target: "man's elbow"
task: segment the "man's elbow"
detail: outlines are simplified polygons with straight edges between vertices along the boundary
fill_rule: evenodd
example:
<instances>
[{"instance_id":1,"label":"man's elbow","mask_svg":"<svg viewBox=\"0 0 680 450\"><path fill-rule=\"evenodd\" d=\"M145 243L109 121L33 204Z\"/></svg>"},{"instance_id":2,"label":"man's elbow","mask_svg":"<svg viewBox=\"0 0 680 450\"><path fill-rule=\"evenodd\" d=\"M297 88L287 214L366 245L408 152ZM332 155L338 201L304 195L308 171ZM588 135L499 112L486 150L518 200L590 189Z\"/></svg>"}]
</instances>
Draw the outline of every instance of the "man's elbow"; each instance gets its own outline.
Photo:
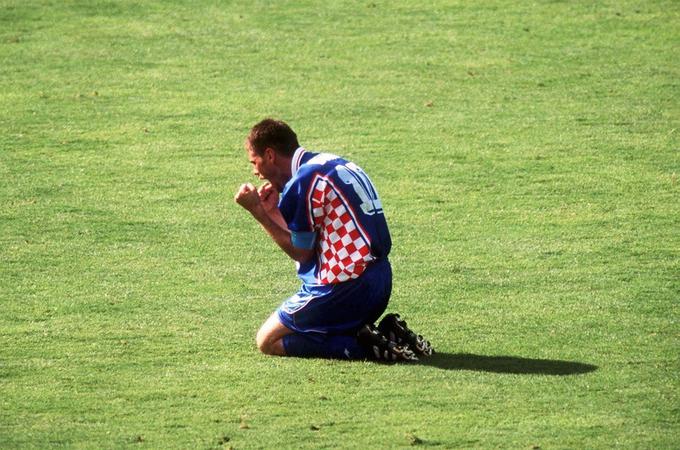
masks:
<instances>
[{"instance_id":1,"label":"man's elbow","mask_svg":"<svg viewBox=\"0 0 680 450\"><path fill-rule=\"evenodd\" d=\"M295 261L301 264L305 264L313 259L315 255L315 251L312 249L295 248L292 257Z\"/></svg>"}]
</instances>

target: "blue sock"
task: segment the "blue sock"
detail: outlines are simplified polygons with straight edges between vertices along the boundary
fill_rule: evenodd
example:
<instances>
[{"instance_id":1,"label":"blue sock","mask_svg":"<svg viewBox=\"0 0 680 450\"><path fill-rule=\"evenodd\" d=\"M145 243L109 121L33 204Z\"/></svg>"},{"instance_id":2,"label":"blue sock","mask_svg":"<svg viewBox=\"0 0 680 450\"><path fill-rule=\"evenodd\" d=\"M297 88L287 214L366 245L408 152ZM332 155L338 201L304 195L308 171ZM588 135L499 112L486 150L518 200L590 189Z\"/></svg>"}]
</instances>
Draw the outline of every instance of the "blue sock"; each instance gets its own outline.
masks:
<instances>
[{"instance_id":1,"label":"blue sock","mask_svg":"<svg viewBox=\"0 0 680 450\"><path fill-rule=\"evenodd\" d=\"M293 333L283 337L283 343L287 356L304 357L329 358L336 359L365 359L367 356L365 349L358 344L356 337L344 335L314 336L300 333Z\"/></svg>"}]
</instances>

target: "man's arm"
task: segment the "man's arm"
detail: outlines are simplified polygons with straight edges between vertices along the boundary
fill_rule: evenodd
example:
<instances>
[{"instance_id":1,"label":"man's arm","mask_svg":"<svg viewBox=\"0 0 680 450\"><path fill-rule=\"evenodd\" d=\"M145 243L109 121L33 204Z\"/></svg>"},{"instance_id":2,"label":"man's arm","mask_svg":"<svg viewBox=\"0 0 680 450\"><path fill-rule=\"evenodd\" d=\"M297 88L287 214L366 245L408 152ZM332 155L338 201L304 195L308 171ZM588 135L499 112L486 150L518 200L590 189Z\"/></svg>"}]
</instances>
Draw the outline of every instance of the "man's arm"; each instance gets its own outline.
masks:
<instances>
[{"instance_id":1,"label":"man's arm","mask_svg":"<svg viewBox=\"0 0 680 450\"><path fill-rule=\"evenodd\" d=\"M258 195L261 203L265 211L275 223L277 223L282 229L288 230L288 226L283 216L278 207L279 195L270 183L266 183L258 189Z\"/></svg>"},{"instance_id":2,"label":"man's arm","mask_svg":"<svg viewBox=\"0 0 680 450\"><path fill-rule=\"evenodd\" d=\"M314 255L314 249L310 250L296 247L292 244L291 238L291 234L279 210L275 203L271 186L265 185L259 191L250 183L242 185L235 195L235 201L250 213L262 226L281 249L290 257L297 262L302 263L309 261Z\"/></svg>"}]
</instances>

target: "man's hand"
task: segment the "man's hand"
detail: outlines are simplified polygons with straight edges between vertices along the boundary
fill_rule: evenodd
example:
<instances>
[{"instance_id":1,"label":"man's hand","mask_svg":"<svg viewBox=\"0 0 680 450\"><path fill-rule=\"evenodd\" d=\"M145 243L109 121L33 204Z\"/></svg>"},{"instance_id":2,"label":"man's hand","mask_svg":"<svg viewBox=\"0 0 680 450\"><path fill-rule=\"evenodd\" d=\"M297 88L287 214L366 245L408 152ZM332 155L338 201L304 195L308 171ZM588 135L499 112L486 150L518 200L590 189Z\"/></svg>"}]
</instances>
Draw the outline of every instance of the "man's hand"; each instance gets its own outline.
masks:
<instances>
[{"instance_id":1,"label":"man's hand","mask_svg":"<svg viewBox=\"0 0 680 450\"><path fill-rule=\"evenodd\" d=\"M265 183L258 191L258 194L261 202L264 209L267 213L271 213L274 209L278 207L279 195L275 188L269 183Z\"/></svg>"},{"instance_id":2,"label":"man's hand","mask_svg":"<svg viewBox=\"0 0 680 450\"><path fill-rule=\"evenodd\" d=\"M234 200L245 209L254 214L258 207L262 205L258 192L254 185L250 183L244 183L239 189L235 195Z\"/></svg>"}]
</instances>

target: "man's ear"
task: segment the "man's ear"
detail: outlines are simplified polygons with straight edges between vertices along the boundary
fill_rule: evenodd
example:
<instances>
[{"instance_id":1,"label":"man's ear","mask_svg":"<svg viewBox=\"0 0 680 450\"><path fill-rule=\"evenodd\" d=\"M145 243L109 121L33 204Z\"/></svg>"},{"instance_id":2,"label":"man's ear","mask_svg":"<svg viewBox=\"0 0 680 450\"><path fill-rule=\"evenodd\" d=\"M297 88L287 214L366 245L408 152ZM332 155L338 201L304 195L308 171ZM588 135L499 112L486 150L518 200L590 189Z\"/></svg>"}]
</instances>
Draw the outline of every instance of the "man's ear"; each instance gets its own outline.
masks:
<instances>
[{"instance_id":1,"label":"man's ear","mask_svg":"<svg viewBox=\"0 0 680 450\"><path fill-rule=\"evenodd\" d=\"M269 147L266 147L263 153L263 159L267 160L267 162L272 163L275 161L276 157L276 153L274 149Z\"/></svg>"}]
</instances>

